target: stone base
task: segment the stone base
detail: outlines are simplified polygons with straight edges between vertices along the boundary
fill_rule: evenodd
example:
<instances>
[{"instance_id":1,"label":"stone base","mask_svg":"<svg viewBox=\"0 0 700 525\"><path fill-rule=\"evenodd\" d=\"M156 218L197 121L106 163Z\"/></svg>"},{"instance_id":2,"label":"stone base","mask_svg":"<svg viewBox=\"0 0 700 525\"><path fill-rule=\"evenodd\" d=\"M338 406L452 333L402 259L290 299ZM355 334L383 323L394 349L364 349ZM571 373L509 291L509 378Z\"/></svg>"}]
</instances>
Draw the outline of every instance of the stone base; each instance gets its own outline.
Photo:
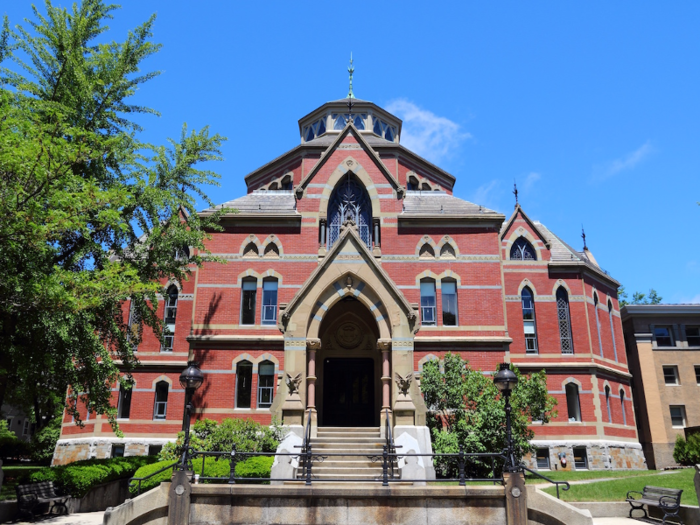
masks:
<instances>
[{"instance_id":1,"label":"stone base","mask_svg":"<svg viewBox=\"0 0 700 525\"><path fill-rule=\"evenodd\" d=\"M549 448L549 471L562 470L575 470L573 448L586 447L588 466L587 470L647 470L647 466L641 445L637 443L601 440L583 440L534 440L530 443L536 448ZM526 466L534 470L547 470L537 468L536 453L522 458ZM559 457L560 453L564 453L567 461L564 466Z\"/></svg>"},{"instance_id":2,"label":"stone base","mask_svg":"<svg viewBox=\"0 0 700 525\"><path fill-rule=\"evenodd\" d=\"M150 438L141 438L91 437L89 438L60 439L57 443L51 466L68 464L76 461L90 459L104 459L112 457L112 450L115 445L125 445L124 456L143 456L148 455L150 446L161 446L175 440Z\"/></svg>"}]
</instances>

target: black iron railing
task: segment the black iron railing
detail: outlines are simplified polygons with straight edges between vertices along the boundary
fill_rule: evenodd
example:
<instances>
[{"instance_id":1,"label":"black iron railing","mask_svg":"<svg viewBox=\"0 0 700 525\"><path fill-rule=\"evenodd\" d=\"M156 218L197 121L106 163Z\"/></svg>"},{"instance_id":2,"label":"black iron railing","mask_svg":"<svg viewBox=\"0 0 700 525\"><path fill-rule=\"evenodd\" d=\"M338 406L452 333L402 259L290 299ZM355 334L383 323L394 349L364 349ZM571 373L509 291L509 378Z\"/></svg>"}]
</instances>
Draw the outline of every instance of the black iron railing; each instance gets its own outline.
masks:
<instances>
[{"instance_id":1,"label":"black iron railing","mask_svg":"<svg viewBox=\"0 0 700 525\"><path fill-rule=\"evenodd\" d=\"M540 478L545 480L550 483L555 484L556 488L557 499L560 499L559 485L563 485L562 490L567 491L570 489L570 484L566 481L556 481L549 478L545 476L540 473L529 468L522 464L521 463L520 468L524 471L526 471Z\"/></svg>"},{"instance_id":2,"label":"black iron railing","mask_svg":"<svg viewBox=\"0 0 700 525\"><path fill-rule=\"evenodd\" d=\"M162 473L168 470L173 470L180 462L180 458L178 460L169 465L162 468L157 471L152 473L147 476L141 477L135 477L129 478L128 483L130 488L135 482L137 485L137 495L141 495L141 490L142 482L153 477Z\"/></svg>"}]
</instances>

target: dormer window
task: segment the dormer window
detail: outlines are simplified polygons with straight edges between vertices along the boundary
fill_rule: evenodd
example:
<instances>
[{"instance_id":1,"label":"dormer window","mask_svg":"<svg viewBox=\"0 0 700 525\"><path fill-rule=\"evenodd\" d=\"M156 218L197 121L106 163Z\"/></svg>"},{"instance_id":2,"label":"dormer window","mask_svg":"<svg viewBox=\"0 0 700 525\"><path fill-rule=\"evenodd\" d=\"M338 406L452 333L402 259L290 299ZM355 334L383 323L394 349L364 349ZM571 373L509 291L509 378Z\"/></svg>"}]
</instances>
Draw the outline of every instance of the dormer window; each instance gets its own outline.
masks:
<instances>
[{"instance_id":1,"label":"dormer window","mask_svg":"<svg viewBox=\"0 0 700 525\"><path fill-rule=\"evenodd\" d=\"M319 120L312 125L308 126L304 129L304 140L307 142L312 140L318 137L326 132L326 118L325 116Z\"/></svg>"},{"instance_id":2,"label":"dormer window","mask_svg":"<svg viewBox=\"0 0 700 525\"><path fill-rule=\"evenodd\" d=\"M388 124L381 120L375 116L373 119L374 123L373 130L374 133L387 140L393 142L396 136L397 132L395 127Z\"/></svg>"},{"instance_id":3,"label":"dormer window","mask_svg":"<svg viewBox=\"0 0 700 525\"><path fill-rule=\"evenodd\" d=\"M347 123L351 120L356 128L359 130L363 130L366 128L364 123L367 118L367 114L331 114L334 122L334 130L340 130L344 129Z\"/></svg>"}]
</instances>

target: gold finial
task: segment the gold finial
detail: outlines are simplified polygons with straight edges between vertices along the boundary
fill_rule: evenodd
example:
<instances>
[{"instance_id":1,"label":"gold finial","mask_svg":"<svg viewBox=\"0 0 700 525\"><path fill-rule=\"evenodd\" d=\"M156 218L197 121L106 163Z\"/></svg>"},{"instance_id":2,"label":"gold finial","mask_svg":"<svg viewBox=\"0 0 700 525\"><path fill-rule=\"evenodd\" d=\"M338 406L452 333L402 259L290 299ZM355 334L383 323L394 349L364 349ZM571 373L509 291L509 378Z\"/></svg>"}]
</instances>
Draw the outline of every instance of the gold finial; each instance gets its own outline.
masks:
<instances>
[{"instance_id":1,"label":"gold finial","mask_svg":"<svg viewBox=\"0 0 700 525\"><path fill-rule=\"evenodd\" d=\"M354 69L353 62L352 53L351 51L350 66L348 67L349 77L349 91L347 97L348 99L352 99L356 97L354 96L353 91L353 77Z\"/></svg>"}]
</instances>

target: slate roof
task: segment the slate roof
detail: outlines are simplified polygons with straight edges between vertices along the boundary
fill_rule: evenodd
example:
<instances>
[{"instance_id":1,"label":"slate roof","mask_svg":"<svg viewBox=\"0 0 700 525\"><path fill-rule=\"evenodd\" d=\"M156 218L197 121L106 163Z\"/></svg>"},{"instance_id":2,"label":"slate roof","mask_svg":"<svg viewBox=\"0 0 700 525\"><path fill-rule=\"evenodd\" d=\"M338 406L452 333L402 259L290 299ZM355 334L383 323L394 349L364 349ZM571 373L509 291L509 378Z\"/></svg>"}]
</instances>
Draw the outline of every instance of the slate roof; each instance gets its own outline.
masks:
<instances>
[{"instance_id":1,"label":"slate roof","mask_svg":"<svg viewBox=\"0 0 700 525\"><path fill-rule=\"evenodd\" d=\"M583 263L590 268L598 272L601 272L609 278L614 280L610 274L604 269L589 259L583 251L577 251L560 238L539 221L534 221L534 223L542 234L550 244L551 261L556 262L579 262Z\"/></svg>"},{"instance_id":2,"label":"slate roof","mask_svg":"<svg viewBox=\"0 0 700 525\"><path fill-rule=\"evenodd\" d=\"M293 192L289 191L267 191L257 190L244 196L204 210L202 213L212 212L224 207L237 209L240 215L297 215L296 206L296 201Z\"/></svg>"},{"instance_id":3,"label":"slate roof","mask_svg":"<svg viewBox=\"0 0 700 525\"><path fill-rule=\"evenodd\" d=\"M427 215L431 216L443 214L447 216L464 215L489 214L502 215L495 211L459 198L450 195L443 191L407 191L403 202L404 210L400 216L420 216Z\"/></svg>"}]
</instances>

